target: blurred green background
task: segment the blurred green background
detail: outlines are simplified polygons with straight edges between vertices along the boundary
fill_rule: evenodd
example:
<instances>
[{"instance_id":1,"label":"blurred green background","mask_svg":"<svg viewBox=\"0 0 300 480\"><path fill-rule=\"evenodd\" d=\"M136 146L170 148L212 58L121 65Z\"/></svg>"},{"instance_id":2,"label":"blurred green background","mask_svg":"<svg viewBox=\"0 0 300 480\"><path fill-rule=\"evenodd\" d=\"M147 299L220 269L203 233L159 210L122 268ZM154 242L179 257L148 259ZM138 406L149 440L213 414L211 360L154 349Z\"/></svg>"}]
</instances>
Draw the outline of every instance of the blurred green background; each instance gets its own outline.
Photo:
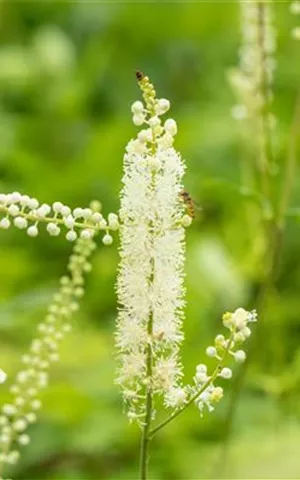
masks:
<instances>
[{"instance_id":1,"label":"blurred green background","mask_svg":"<svg viewBox=\"0 0 300 480\"><path fill-rule=\"evenodd\" d=\"M255 308L255 293L260 280L262 232L257 225L258 206L240 193L241 164L247 153L238 124L229 113L236 100L226 79L228 69L237 64L239 40L239 10L237 2L170 2L0 1L0 191L5 193L16 190L50 203L59 200L73 207L87 205L93 199L102 200L105 214L117 210L122 171L122 157L126 143L138 131L131 122L130 106L140 95L134 77L135 68L150 75L159 95L172 101L172 113L180 129L175 145L187 161L186 188L202 209L188 232L186 334L183 351L186 379L190 381L196 364L204 360L204 349L221 329L221 312L243 306ZM235 413L226 462L224 456L224 441L228 427L228 413L234 381L227 383L225 397L214 413L201 418L196 408L192 408L154 439L151 457L151 479L170 480L212 478L300 478L299 444L300 440L300 225L290 218L284 240L278 281L268 294L267 306L261 314L262 320ZM52 369L52 385L43 395L43 407L39 423L31 429L31 445L24 448L21 462L11 473L15 479L136 479L137 475L139 430L128 423L123 413L120 393L113 380L115 366L113 336L116 308L115 281L118 258L117 242L110 248L99 247L94 257L94 268L87 282L87 292L72 332L63 344L62 361ZM1 403L9 399L8 388L20 366L20 355L25 351L64 270L72 247L61 238L50 238L45 232L32 240L22 232L11 230L0 234L0 323L1 335L0 364L10 377L0 389ZM276 74L274 109L277 117L276 144L277 175L273 178L275 189L282 177L290 124L300 77L299 45L291 39L290 32L297 20L289 14L287 2L275 2L278 37L278 70ZM291 206L300 206L300 182L296 175Z\"/></svg>"}]
</instances>

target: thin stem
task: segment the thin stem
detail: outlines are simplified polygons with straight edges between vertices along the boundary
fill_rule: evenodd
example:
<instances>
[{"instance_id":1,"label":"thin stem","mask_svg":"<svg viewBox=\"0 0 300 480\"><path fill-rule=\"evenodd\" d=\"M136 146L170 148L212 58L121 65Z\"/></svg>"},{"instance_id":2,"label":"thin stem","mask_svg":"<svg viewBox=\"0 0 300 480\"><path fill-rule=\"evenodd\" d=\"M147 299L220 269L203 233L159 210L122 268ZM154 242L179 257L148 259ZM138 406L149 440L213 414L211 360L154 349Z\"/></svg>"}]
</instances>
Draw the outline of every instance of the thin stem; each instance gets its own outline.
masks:
<instances>
[{"instance_id":1,"label":"thin stem","mask_svg":"<svg viewBox=\"0 0 300 480\"><path fill-rule=\"evenodd\" d=\"M151 438L160 430L177 417L187 409L190 405L194 403L201 394L214 382L223 366L227 356L232 344L235 332L232 333L228 341L228 344L220 361L216 367L213 373L206 382L190 399L183 407L172 414L165 420L149 432L149 437Z\"/></svg>"},{"instance_id":2,"label":"thin stem","mask_svg":"<svg viewBox=\"0 0 300 480\"><path fill-rule=\"evenodd\" d=\"M147 378L149 383L147 387L146 406L145 424L144 424L141 441L140 458L140 480L147 480L148 460L149 453L148 452L150 439L149 432L151 426L153 402L152 399L152 388L151 384L152 374L152 348L150 342L148 346L147 357ZM148 323L148 333L152 331L153 324L152 315Z\"/></svg>"}]
</instances>

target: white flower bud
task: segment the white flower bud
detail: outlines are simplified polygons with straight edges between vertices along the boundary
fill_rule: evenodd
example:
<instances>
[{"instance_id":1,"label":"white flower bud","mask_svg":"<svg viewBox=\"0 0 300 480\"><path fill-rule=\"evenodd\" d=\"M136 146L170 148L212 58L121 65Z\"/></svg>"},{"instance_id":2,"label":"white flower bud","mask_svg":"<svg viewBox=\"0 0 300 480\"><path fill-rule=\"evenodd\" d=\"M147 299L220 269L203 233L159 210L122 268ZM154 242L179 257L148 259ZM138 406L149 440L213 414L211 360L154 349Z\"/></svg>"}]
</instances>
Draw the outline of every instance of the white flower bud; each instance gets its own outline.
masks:
<instances>
[{"instance_id":1,"label":"white flower bud","mask_svg":"<svg viewBox=\"0 0 300 480\"><path fill-rule=\"evenodd\" d=\"M169 100L163 98L158 100L156 105L155 110L157 114L158 115L162 115L166 113L170 108L170 104Z\"/></svg>"},{"instance_id":2,"label":"white flower bud","mask_svg":"<svg viewBox=\"0 0 300 480\"><path fill-rule=\"evenodd\" d=\"M36 209L38 208L39 204L38 200L34 198L29 198L28 196L27 201L27 205L31 210Z\"/></svg>"},{"instance_id":3,"label":"white flower bud","mask_svg":"<svg viewBox=\"0 0 300 480\"><path fill-rule=\"evenodd\" d=\"M139 132L138 136L138 140L143 143L151 142L153 139L153 135L151 129L145 129L140 132Z\"/></svg>"},{"instance_id":4,"label":"white flower bud","mask_svg":"<svg viewBox=\"0 0 300 480\"><path fill-rule=\"evenodd\" d=\"M60 229L55 223L49 222L46 228L48 232L51 236L58 236L60 232Z\"/></svg>"},{"instance_id":5,"label":"white flower bud","mask_svg":"<svg viewBox=\"0 0 300 480\"><path fill-rule=\"evenodd\" d=\"M249 338L251 335L251 329L248 327L246 327L242 329L241 332L241 333L244 337L245 338Z\"/></svg>"},{"instance_id":6,"label":"white flower bud","mask_svg":"<svg viewBox=\"0 0 300 480\"><path fill-rule=\"evenodd\" d=\"M246 357L246 355L244 351L243 350L239 350L234 353L234 358L237 363L243 363L245 361Z\"/></svg>"},{"instance_id":7,"label":"white flower bud","mask_svg":"<svg viewBox=\"0 0 300 480\"><path fill-rule=\"evenodd\" d=\"M22 197L22 195L18 192L13 192L11 195L11 201L14 203L19 203L21 201Z\"/></svg>"},{"instance_id":8,"label":"white flower bud","mask_svg":"<svg viewBox=\"0 0 300 480\"><path fill-rule=\"evenodd\" d=\"M75 218L78 218L83 217L83 209L78 207L79 208L75 208L73 211L73 214Z\"/></svg>"},{"instance_id":9,"label":"white flower bud","mask_svg":"<svg viewBox=\"0 0 300 480\"><path fill-rule=\"evenodd\" d=\"M113 237L109 234L107 233L102 239L103 244L107 246L111 245L113 242Z\"/></svg>"},{"instance_id":10,"label":"white flower bud","mask_svg":"<svg viewBox=\"0 0 300 480\"><path fill-rule=\"evenodd\" d=\"M66 239L71 242L75 241L77 238L77 234L74 230L70 230L66 235Z\"/></svg>"},{"instance_id":11,"label":"white flower bud","mask_svg":"<svg viewBox=\"0 0 300 480\"><path fill-rule=\"evenodd\" d=\"M10 227L11 223L9 219L7 218L2 218L0 222L0 228L4 229L8 229Z\"/></svg>"},{"instance_id":12,"label":"white flower bud","mask_svg":"<svg viewBox=\"0 0 300 480\"><path fill-rule=\"evenodd\" d=\"M44 218L45 217L51 212L51 208L50 206L46 204L42 204L36 211L36 215L40 218Z\"/></svg>"},{"instance_id":13,"label":"white flower bud","mask_svg":"<svg viewBox=\"0 0 300 480\"><path fill-rule=\"evenodd\" d=\"M161 124L161 120L156 116L154 116L149 119L149 126L153 128L159 126Z\"/></svg>"},{"instance_id":14,"label":"white flower bud","mask_svg":"<svg viewBox=\"0 0 300 480\"><path fill-rule=\"evenodd\" d=\"M244 309L243 308L239 308L237 309L236 309L231 318L233 323L238 329L242 329L247 326L248 318L249 313Z\"/></svg>"},{"instance_id":15,"label":"white flower bud","mask_svg":"<svg viewBox=\"0 0 300 480\"><path fill-rule=\"evenodd\" d=\"M160 138L159 142L162 147L167 149L172 147L174 140L173 136L171 134L167 133L166 133Z\"/></svg>"},{"instance_id":16,"label":"white flower bud","mask_svg":"<svg viewBox=\"0 0 300 480\"><path fill-rule=\"evenodd\" d=\"M16 450L9 452L7 455L7 463L13 465L17 463L20 457L20 453L17 451Z\"/></svg>"},{"instance_id":17,"label":"white flower bud","mask_svg":"<svg viewBox=\"0 0 300 480\"><path fill-rule=\"evenodd\" d=\"M20 228L18 229L23 229L27 228L28 224L28 223L27 219L24 218L19 216L14 219L14 223L15 227Z\"/></svg>"},{"instance_id":18,"label":"white flower bud","mask_svg":"<svg viewBox=\"0 0 300 480\"><path fill-rule=\"evenodd\" d=\"M37 417L35 413L31 412L29 413L25 416L26 420L30 423L34 423L36 421Z\"/></svg>"},{"instance_id":19,"label":"white flower bud","mask_svg":"<svg viewBox=\"0 0 300 480\"><path fill-rule=\"evenodd\" d=\"M83 239L88 240L92 238L94 234L93 230L87 229L83 229L80 235L80 237Z\"/></svg>"},{"instance_id":20,"label":"white flower bud","mask_svg":"<svg viewBox=\"0 0 300 480\"><path fill-rule=\"evenodd\" d=\"M11 404L5 404L4 406L3 404L2 411L3 413L8 416L12 416L15 415L16 411L17 411L15 406Z\"/></svg>"},{"instance_id":21,"label":"white flower bud","mask_svg":"<svg viewBox=\"0 0 300 480\"><path fill-rule=\"evenodd\" d=\"M92 217L92 221L96 223L98 223L102 221L103 219L103 217L101 213L97 212L96 212L94 213L93 213Z\"/></svg>"},{"instance_id":22,"label":"white flower bud","mask_svg":"<svg viewBox=\"0 0 300 480\"><path fill-rule=\"evenodd\" d=\"M170 118L171 119L167 119L164 124L165 131L171 135L171 136L175 136L177 133L177 125L175 120Z\"/></svg>"},{"instance_id":23,"label":"white flower bud","mask_svg":"<svg viewBox=\"0 0 300 480\"><path fill-rule=\"evenodd\" d=\"M61 213L62 210L64 206L61 202L54 202L52 206L54 212L57 213Z\"/></svg>"},{"instance_id":24,"label":"white flower bud","mask_svg":"<svg viewBox=\"0 0 300 480\"><path fill-rule=\"evenodd\" d=\"M37 410L41 408L41 404L42 405L40 400L36 399L31 402L31 406L33 410Z\"/></svg>"},{"instance_id":25,"label":"white flower bud","mask_svg":"<svg viewBox=\"0 0 300 480\"><path fill-rule=\"evenodd\" d=\"M205 373L206 375L207 371L207 366L204 364L200 364L196 366L196 372L199 373Z\"/></svg>"},{"instance_id":26,"label":"white flower bud","mask_svg":"<svg viewBox=\"0 0 300 480\"><path fill-rule=\"evenodd\" d=\"M134 114L133 117L133 122L136 126L140 126L144 123L145 119L145 116L142 114Z\"/></svg>"},{"instance_id":27,"label":"white flower bud","mask_svg":"<svg viewBox=\"0 0 300 480\"><path fill-rule=\"evenodd\" d=\"M15 431L17 432L21 432L25 430L27 426L27 422L23 419L19 419L15 421L12 426Z\"/></svg>"},{"instance_id":28,"label":"white flower bud","mask_svg":"<svg viewBox=\"0 0 300 480\"><path fill-rule=\"evenodd\" d=\"M222 369L219 375L220 376L225 379L229 379L232 378L232 370L230 368L226 368L226 367Z\"/></svg>"},{"instance_id":29,"label":"white flower bud","mask_svg":"<svg viewBox=\"0 0 300 480\"><path fill-rule=\"evenodd\" d=\"M62 207L60 212L62 216L66 217L66 216L70 215L71 211L71 209L67 206L63 205L63 207Z\"/></svg>"},{"instance_id":30,"label":"white flower bud","mask_svg":"<svg viewBox=\"0 0 300 480\"><path fill-rule=\"evenodd\" d=\"M27 230L27 234L31 237L36 237L38 234L38 228L34 225L32 226L30 226Z\"/></svg>"},{"instance_id":31,"label":"white flower bud","mask_svg":"<svg viewBox=\"0 0 300 480\"><path fill-rule=\"evenodd\" d=\"M139 115L139 114L143 113L144 110L144 106L142 102L140 101L136 101L132 104L131 108L131 112L135 115Z\"/></svg>"},{"instance_id":32,"label":"white flower bud","mask_svg":"<svg viewBox=\"0 0 300 480\"><path fill-rule=\"evenodd\" d=\"M23 434L18 437L18 443L23 446L25 446L29 444L30 442L30 438L27 434Z\"/></svg>"},{"instance_id":33,"label":"white flower bud","mask_svg":"<svg viewBox=\"0 0 300 480\"><path fill-rule=\"evenodd\" d=\"M73 229L73 228L75 224L75 219L71 216L73 215L69 215L64 218L64 223L67 228L72 229Z\"/></svg>"},{"instance_id":34,"label":"white flower bud","mask_svg":"<svg viewBox=\"0 0 300 480\"><path fill-rule=\"evenodd\" d=\"M209 346L208 348L207 346L206 352L207 356L212 357L216 357L217 355L217 351L215 347L211 346Z\"/></svg>"},{"instance_id":35,"label":"white flower bud","mask_svg":"<svg viewBox=\"0 0 300 480\"><path fill-rule=\"evenodd\" d=\"M108 216L108 222L109 228L113 231L114 231L118 230L119 226L118 216L116 214L112 213L111 212Z\"/></svg>"},{"instance_id":36,"label":"white flower bud","mask_svg":"<svg viewBox=\"0 0 300 480\"><path fill-rule=\"evenodd\" d=\"M8 210L9 214L13 216L17 216L18 215L20 210L18 206L14 204L13 204L9 206Z\"/></svg>"}]
</instances>

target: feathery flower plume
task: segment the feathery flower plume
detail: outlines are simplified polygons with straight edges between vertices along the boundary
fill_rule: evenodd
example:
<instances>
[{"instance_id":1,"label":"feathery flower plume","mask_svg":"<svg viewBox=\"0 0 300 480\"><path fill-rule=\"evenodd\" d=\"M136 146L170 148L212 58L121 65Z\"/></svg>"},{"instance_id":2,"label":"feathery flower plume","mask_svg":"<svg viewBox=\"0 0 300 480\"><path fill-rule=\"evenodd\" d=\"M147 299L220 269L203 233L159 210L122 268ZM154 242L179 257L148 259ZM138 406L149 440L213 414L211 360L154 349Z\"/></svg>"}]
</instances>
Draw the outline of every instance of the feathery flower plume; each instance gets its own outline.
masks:
<instances>
[{"instance_id":1,"label":"feathery flower plume","mask_svg":"<svg viewBox=\"0 0 300 480\"><path fill-rule=\"evenodd\" d=\"M183 337L182 326L184 301L183 270L185 243L184 227L191 225L192 219L182 200L183 185L182 180L185 168L183 160L173 147L174 136L177 132L176 122L170 118L163 122L161 118L171 107L167 99L157 99L154 88L147 77L138 71L137 78L145 102L137 101L132 105L133 121L135 125L144 126L135 139L130 141L126 148L124 159L124 171L120 213L121 224L120 231L121 241L120 254L121 258L117 286L118 299L120 304L117 326L116 339L120 363L117 382L122 386L124 399L128 407L128 418L143 422L145 413L145 400L147 393L160 395L167 399L170 392L178 387L182 374L182 368L179 356L179 347Z\"/></svg>"},{"instance_id":2,"label":"feathery flower plume","mask_svg":"<svg viewBox=\"0 0 300 480\"><path fill-rule=\"evenodd\" d=\"M273 23L273 18L272 3L255 0L251 2L240 1L241 17L241 25L242 43L240 49L240 64L239 69L232 69L230 79L238 94L242 103L233 108L233 116L238 119L248 118L260 116L265 107L272 101L272 86L276 64L274 56L276 49L276 33Z\"/></svg>"},{"instance_id":3,"label":"feathery flower plume","mask_svg":"<svg viewBox=\"0 0 300 480\"><path fill-rule=\"evenodd\" d=\"M276 122L275 118L271 111L271 105L273 98L272 87L276 62L274 55L276 48L276 33L273 23L273 7L272 2L264 2L257 0L251 2L240 0L242 35L242 44L240 48L240 66L236 69L232 69L229 73L229 79L236 93L240 103L232 108L232 116L238 120L250 120L248 125L251 129L251 140L256 139L257 159L257 168L261 175L262 191L268 198L269 190L268 176L273 166L273 132Z\"/></svg>"}]
</instances>

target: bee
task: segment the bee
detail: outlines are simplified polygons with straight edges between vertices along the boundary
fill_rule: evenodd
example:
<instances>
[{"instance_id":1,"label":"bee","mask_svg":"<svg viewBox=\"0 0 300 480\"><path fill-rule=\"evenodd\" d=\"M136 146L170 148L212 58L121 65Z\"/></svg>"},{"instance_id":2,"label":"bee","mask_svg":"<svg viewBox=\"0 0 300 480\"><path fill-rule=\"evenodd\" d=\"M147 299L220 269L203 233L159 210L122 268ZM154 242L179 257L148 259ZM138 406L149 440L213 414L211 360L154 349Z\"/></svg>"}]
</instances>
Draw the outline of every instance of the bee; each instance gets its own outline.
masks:
<instances>
[{"instance_id":1,"label":"bee","mask_svg":"<svg viewBox=\"0 0 300 480\"><path fill-rule=\"evenodd\" d=\"M140 82L144 79L145 75L141 71L137 70L136 73L136 77L138 81L139 82Z\"/></svg>"},{"instance_id":2,"label":"bee","mask_svg":"<svg viewBox=\"0 0 300 480\"><path fill-rule=\"evenodd\" d=\"M186 208L186 212L191 218L195 218L195 206L194 202L189 193L185 190L184 190L179 193L180 197L184 204Z\"/></svg>"}]
</instances>

